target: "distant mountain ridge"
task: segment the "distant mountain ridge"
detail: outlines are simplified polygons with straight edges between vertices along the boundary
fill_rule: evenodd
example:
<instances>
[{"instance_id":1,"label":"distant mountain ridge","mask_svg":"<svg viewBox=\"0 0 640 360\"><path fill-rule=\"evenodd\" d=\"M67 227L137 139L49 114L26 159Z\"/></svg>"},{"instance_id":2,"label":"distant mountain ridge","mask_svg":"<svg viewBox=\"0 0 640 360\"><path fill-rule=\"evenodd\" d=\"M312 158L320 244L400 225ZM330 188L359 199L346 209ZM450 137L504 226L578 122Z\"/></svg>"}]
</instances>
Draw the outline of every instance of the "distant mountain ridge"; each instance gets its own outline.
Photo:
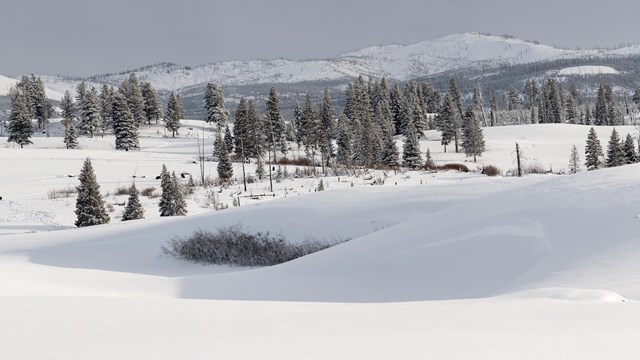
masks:
<instances>
[{"instance_id":1,"label":"distant mountain ridge","mask_svg":"<svg viewBox=\"0 0 640 360\"><path fill-rule=\"evenodd\" d=\"M473 32L466 32L408 45L390 45L374 46L347 53L331 59L306 60L298 61L281 59L220 62L195 66L187 66L170 63L161 63L115 74L102 74L81 79L53 76L42 76L46 86L61 93L65 90L72 90L80 79L93 83L118 85L133 71L141 81L148 81L157 89L163 91L175 91L209 82L215 82L222 86L238 86L256 84L288 84L321 81L333 81L361 76L379 78L385 76L392 80L404 81L462 68L489 68L550 60L588 58L610 58L630 56L640 56L640 44L611 49L568 50L505 36L486 35Z\"/></svg>"}]
</instances>

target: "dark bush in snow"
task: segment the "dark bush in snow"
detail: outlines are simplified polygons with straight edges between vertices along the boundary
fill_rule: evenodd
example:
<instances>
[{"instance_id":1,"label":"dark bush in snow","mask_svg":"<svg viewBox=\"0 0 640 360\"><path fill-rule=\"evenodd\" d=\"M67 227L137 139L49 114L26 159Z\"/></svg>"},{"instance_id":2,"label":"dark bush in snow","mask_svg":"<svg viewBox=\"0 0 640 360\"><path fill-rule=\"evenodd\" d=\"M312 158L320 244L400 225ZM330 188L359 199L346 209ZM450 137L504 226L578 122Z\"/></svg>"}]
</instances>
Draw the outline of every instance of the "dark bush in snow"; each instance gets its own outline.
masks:
<instances>
[{"instance_id":1,"label":"dark bush in snow","mask_svg":"<svg viewBox=\"0 0 640 360\"><path fill-rule=\"evenodd\" d=\"M437 170L447 171L451 170L455 171L464 172L469 172L469 170L467 166L463 164L459 163L449 163L436 167L439 169Z\"/></svg>"},{"instance_id":2,"label":"dark bush in snow","mask_svg":"<svg viewBox=\"0 0 640 360\"><path fill-rule=\"evenodd\" d=\"M501 174L501 170L497 167L492 165L488 165L483 167L482 173L488 176L496 176Z\"/></svg>"},{"instance_id":3,"label":"dark bush in snow","mask_svg":"<svg viewBox=\"0 0 640 360\"><path fill-rule=\"evenodd\" d=\"M174 238L169 241L167 246L162 249L164 253L180 259L198 263L222 265L255 266L271 266L286 262L333 246L348 240L327 241L308 238L297 244L289 243L282 234L272 235L268 232L261 232L251 233L246 231L242 225L220 227L214 232L199 230L190 236L182 238Z\"/></svg>"}]
</instances>

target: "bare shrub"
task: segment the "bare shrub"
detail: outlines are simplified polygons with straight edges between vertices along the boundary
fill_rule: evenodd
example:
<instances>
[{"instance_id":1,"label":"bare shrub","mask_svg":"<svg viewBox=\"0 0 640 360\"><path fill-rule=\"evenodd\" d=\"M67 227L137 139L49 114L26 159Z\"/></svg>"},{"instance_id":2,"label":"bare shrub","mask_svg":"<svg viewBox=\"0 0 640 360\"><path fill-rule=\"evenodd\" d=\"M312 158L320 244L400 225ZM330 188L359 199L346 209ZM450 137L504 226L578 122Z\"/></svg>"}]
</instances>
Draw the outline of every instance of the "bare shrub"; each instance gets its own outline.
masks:
<instances>
[{"instance_id":1,"label":"bare shrub","mask_svg":"<svg viewBox=\"0 0 640 360\"><path fill-rule=\"evenodd\" d=\"M119 186L115 191L115 195L130 195L131 193L132 188L129 186Z\"/></svg>"},{"instance_id":2,"label":"bare shrub","mask_svg":"<svg viewBox=\"0 0 640 360\"><path fill-rule=\"evenodd\" d=\"M74 187L66 187L68 188L56 189L51 189L47 191L48 199L69 198L77 194L77 189Z\"/></svg>"},{"instance_id":3,"label":"bare shrub","mask_svg":"<svg viewBox=\"0 0 640 360\"><path fill-rule=\"evenodd\" d=\"M548 173L548 170L543 167L541 163L537 161L532 161L534 162L529 162L524 166L523 166L522 170L524 174L544 174Z\"/></svg>"},{"instance_id":4,"label":"bare shrub","mask_svg":"<svg viewBox=\"0 0 640 360\"><path fill-rule=\"evenodd\" d=\"M156 198L160 196L158 193L155 193L156 188L154 187L148 187L143 189L142 189L140 193L143 196L150 198Z\"/></svg>"},{"instance_id":5,"label":"bare shrub","mask_svg":"<svg viewBox=\"0 0 640 360\"><path fill-rule=\"evenodd\" d=\"M219 227L215 232L199 230L190 236L181 238L174 238L169 241L167 246L162 248L163 253L167 254L186 261L207 264L245 266L271 266L286 262L330 247L348 240L328 241L323 241L313 238L307 238L299 244L290 244L282 234L272 235L268 232L248 233L240 223L239 225Z\"/></svg>"},{"instance_id":6,"label":"bare shrub","mask_svg":"<svg viewBox=\"0 0 640 360\"><path fill-rule=\"evenodd\" d=\"M275 164L280 165L288 165L305 166L309 166L311 165L311 161L310 159L306 157L302 157L294 158L290 159L286 157L283 157L276 160Z\"/></svg>"},{"instance_id":7,"label":"bare shrub","mask_svg":"<svg viewBox=\"0 0 640 360\"><path fill-rule=\"evenodd\" d=\"M438 170L447 171L451 170L461 172L465 172L465 173L469 172L469 170L467 166L463 164L459 163L449 163L438 166L437 167Z\"/></svg>"},{"instance_id":8,"label":"bare shrub","mask_svg":"<svg viewBox=\"0 0 640 360\"><path fill-rule=\"evenodd\" d=\"M501 170L497 167L492 165L487 165L483 167L482 173L488 176L496 176L501 174Z\"/></svg>"}]
</instances>

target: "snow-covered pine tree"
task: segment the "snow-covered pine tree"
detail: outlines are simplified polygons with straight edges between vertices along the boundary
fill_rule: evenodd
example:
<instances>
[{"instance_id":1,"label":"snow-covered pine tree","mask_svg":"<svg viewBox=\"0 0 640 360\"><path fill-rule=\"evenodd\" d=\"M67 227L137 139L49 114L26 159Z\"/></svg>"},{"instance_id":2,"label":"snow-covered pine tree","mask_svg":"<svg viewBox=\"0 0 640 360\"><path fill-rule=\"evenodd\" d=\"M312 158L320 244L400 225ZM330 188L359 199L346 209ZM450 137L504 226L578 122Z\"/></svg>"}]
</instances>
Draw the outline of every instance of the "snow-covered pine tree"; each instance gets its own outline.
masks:
<instances>
[{"instance_id":1,"label":"snow-covered pine tree","mask_svg":"<svg viewBox=\"0 0 640 360\"><path fill-rule=\"evenodd\" d=\"M478 155L480 157L485 150L485 142L480 122L472 108L471 107L465 112L466 124L462 145L465 151L466 156L473 156L475 163Z\"/></svg>"},{"instance_id":2,"label":"snow-covered pine tree","mask_svg":"<svg viewBox=\"0 0 640 360\"><path fill-rule=\"evenodd\" d=\"M305 125L306 127L304 115L302 108L299 105L297 100L294 107L294 122L295 126L296 142L298 146L298 150L305 142L305 137L304 139L305 131Z\"/></svg>"},{"instance_id":3,"label":"snow-covered pine tree","mask_svg":"<svg viewBox=\"0 0 640 360\"><path fill-rule=\"evenodd\" d=\"M388 132L385 136L385 140L383 146L383 152L382 163L386 166L393 169L397 168L399 164L399 151L396 143L391 133Z\"/></svg>"},{"instance_id":4,"label":"snow-covered pine tree","mask_svg":"<svg viewBox=\"0 0 640 360\"><path fill-rule=\"evenodd\" d=\"M225 183L229 182L229 181L233 175L233 169L232 164L229 157L229 154L222 138L218 134L216 143L217 142L221 144L219 151L218 158L217 172L220 180Z\"/></svg>"},{"instance_id":5,"label":"snow-covered pine tree","mask_svg":"<svg viewBox=\"0 0 640 360\"><path fill-rule=\"evenodd\" d=\"M141 89L143 100L145 116L147 121L147 124L150 125L153 123L158 124L159 120L163 118L163 110L162 103L160 97L153 87L150 82L143 82Z\"/></svg>"},{"instance_id":6,"label":"snow-covered pine tree","mask_svg":"<svg viewBox=\"0 0 640 360\"><path fill-rule=\"evenodd\" d=\"M73 121L70 121L65 127L65 133L64 142L67 149L75 149L79 148L78 138L77 137L77 133Z\"/></svg>"},{"instance_id":7,"label":"snow-covered pine tree","mask_svg":"<svg viewBox=\"0 0 640 360\"><path fill-rule=\"evenodd\" d=\"M585 151L585 165L588 170L593 170L601 168L603 165L602 161L603 153L602 149L601 144L593 127L592 127L589 132L586 142Z\"/></svg>"},{"instance_id":8,"label":"snow-covered pine tree","mask_svg":"<svg viewBox=\"0 0 640 360\"><path fill-rule=\"evenodd\" d=\"M224 147L226 150L226 146L223 139L220 135L217 135L215 139L213 144L214 146L213 153L213 157L215 160L219 160L223 149Z\"/></svg>"},{"instance_id":9,"label":"snow-covered pine tree","mask_svg":"<svg viewBox=\"0 0 640 360\"><path fill-rule=\"evenodd\" d=\"M137 127L147 123L144 101L140 84L135 73L131 73L127 79L122 84L120 89L125 98L133 118L134 124Z\"/></svg>"},{"instance_id":10,"label":"snow-covered pine tree","mask_svg":"<svg viewBox=\"0 0 640 360\"><path fill-rule=\"evenodd\" d=\"M167 105L167 109L164 115L165 127L168 130L172 132L172 137L176 137L175 136L181 126L180 119L181 118L180 111L180 101L176 95L172 92L169 97Z\"/></svg>"},{"instance_id":11,"label":"snow-covered pine tree","mask_svg":"<svg viewBox=\"0 0 640 360\"><path fill-rule=\"evenodd\" d=\"M575 174L579 172L580 170L580 159L578 151L576 146L574 144L571 150L569 164L569 171L571 174Z\"/></svg>"},{"instance_id":12,"label":"snow-covered pine tree","mask_svg":"<svg viewBox=\"0 0 640 360\"><path fill-rule=\"evenodd\" d=\"M160 216L174 216L174 197L175 199L174 189L172 185L171 175L168 171L165 164L163 164L160 176L161 184L161 188L162 194L160 199L159 206Z\"/></svg>"},{"instance_id":13,"label":"snow-covered pine tree","mask_svg":"<svg viewBox=\"0 0 640 360\"><path fill-rule=\"evenodd\" d=\"M102 123L101 130L103 134L113 129L113 123L112 112L114 91L113 88L105 84L104 84L101 89L99 96L100 106L100 112L102 119Z\"/></svg>"},{"instance_id":14,"label":"snow-covered pine tree","mask_svg":"<svg viewBox=\"0 0 640 360\"><path fill-rule=\"evenodd\" d=\"M28 100L26 96L25 91L17 87L12 87L10 90L11 109L9 119L8 134L9 132L8 142L14 142L22 148L26 145L32 144L31 138L33 131L33 127L31 117L31 113L28 106Z\"/></svg>"},{"instance_id":15,"label":"snow-covered pine tree","mask_svg":"<svg viewBox=\"0 0 640 360\"><path fill-rule=\"evenodd\" d=\"M402 166L414 169L419 167L422 165L422 161L420 151L420 147L415 127L412 121L407 124L407 128L404 140L403 149L403 161Z\"/></svg>"},{"instance_id":16,"label":"snow-covered pine tree","mask_svg":"<svg viewBox=\"0 0 640 360\"><path fill-rule=\"evenodd\" d=\"M428 147L426 153L424 168L428 170L436 169L436 166L434 161L431 155L430 150Z\"/></svg>"},{"instance_id":17,"label":"snow-covered pine tree","mask_svg":"<svg viewBox=\"0 0 640 360\"><path fill-rule=\"evenodd\" d=\"M74 105L69 91L67 90L64 94L63 98L60 105L62 111L63 123L65 127L74 121L75 115Z\"/></svg>"},{"instance_id":18,"label":"snow-covered pine tree","mask_svg":"<svg viewBox=\"0 0 640 360\"><path fill-rule=\"evenodd\" d=\"M624 165L626 162L623 145L615 128L612 131L608 145L607 150L606 167L614 167Z\"/></svg>"},{"instance_id":19,"label":"snow-covered pine tree","mask_svg":"<svg viewBox=\"0 0 640 360\"><path fill-rule=\"evenodd\" d=\"M632 134L627 134L623 147L623 150L626 164L630 164L638 162L638 153L636 152L636 148L635 143L631 135Z\"/></svg>"},{"instance_id":20,"label":"snow-covered pine tree","mask_svg":"<svg viewBox=\"0 0 640 360\"><path fill-rule=\"evenodd\" d=\"M134 182L130 189L130 194L124 211L121 220L124 221L135 220L144 218L144 211L139 198L139 193L136 187Z\"/></svg>"},{"instance_id":21,"label":"snow-covered pine tree","mask_svg":"<svg viewBox=\"0 0 640 360\"><path fill-rule=\"evenodd\" d=\"M208 83L206 89L204 97L205 110L207 111L207 122L215 124L219 133L225 127L228 119L229 112L225 109L224 102L224 94L217 84L212 83Z\"/></svg>"},{"instance_id":22,"label":"snow-covered pine tree","mask_svg":"<svg viewBox=\"0 0 640 360\"><path fill-rule=\"evenodd\" d=\"M446 146L450 144L453 139L454 141L455 133L455 121L456 111L455 106L450 94L446 94L444 99L443 106L442 110L439 115L439 126L441 133L441 143L444 147L444 151L446 154Z\"/></svg>"},{"instance_id":23,"label":"snow-covered pine tree","mask_svg":"<svg viewBox=\"0 0 640 360\"><path fill-rule=\"evenodd\" d=\"M233 135L234 142L234 146L236 154L240 154L245 156L245 158L248 157L247 148L248 143L247 134L247 102L245 98L241 98L235 112L234 117Z\"/></svg>"},{"instance_id":24,"label":"snow-covered pine tree","mask_svg":"<svg viewBox=\"0 0 640 360\"><path fill-rule=\"evenodd\" d=\"M267 117L266 127L267 127L268 140L269 146L274 153L274 162L277 162L277 152L279 151L286 155L288 149L285 136L285 124L281 114L278 95L275 88L273 86L270 90L268 99L266 103Z\"/></svg>"},{"instance_id":25,"label":"snow-covered pine tree","mask_svg":"<svg viewBox=\"0 0 640 360\"><path fill-rule=\"evenodd\" d=\"M91 90L85 94L83 104L81 111L82 113L81 122L79 126L82 131L90 135L90 137L93 137L95 133L101 128L102 122L100 102L98 96L97 92L95 88L91 88Z\"/></svg>"},{"instance_id":26,"label":"snow-covered pine tree","mask_svg":"<svg viewBox=\"0 0 640 360\"><path fill-rule=\"evenodd\" d=\"M234 149L234 140L229 127L227 124L225 127L224 142L228 152L232 152Z\"/></svg>"},{"instance_id":27,"label":"snow-covered pine tree","mask_svg":"<svg viewBox=\"0 0 640 360\"><path fill-rule=\"evenodd\" d=\"M130 150L139 149L138 130L137 126L134 124L134 120L124 96L121 92L116 92L114 95L114 99L112 111L115 139L115 150Z\"/></svg>"},{"instance_id":28,"label":"snow-covered pine tree","mask_svg":"<svg viewBox=\"0 0 640 360\"><path fill-rule=\"evenodd\" d=\"M187 206L184 192L176 176L175 172L172 172L171 179L171 183L173 188L174 196L174 216L185 216L187 213Z\"/></svg>"},{"instance_id":29,"label":"snow-covered pine tree","mask_svg":"<svg viewBox=\"0 0 640 360\"><path fill-rule=\"evenodd\" d=\"M605 88L604 83L601 83L598 88L595 109L594 114L594 124L600 126L609 124L609 111L607 107L607 100L605 94Z\"/></svg>"},{"instance_id":30,"label":"snow-covered pine tree","mask_svg":"<svg viewBox=\"0 0 640 360\"><path fill-rule=\"evenodd\" d=\"M353 151L352 150L352 131L350 127L349 120L343 112L339 118L337 128L338 126L338 135L336 143L337 145L337 162L344 165L349 169L350 169L352 162Z\"/></svg>"},{"instance_id":31,"label":"snow-covered pine tree","mask_svg":"<svg viewBox=\"0 0 640 360\"><path fill-rule=\"evenodd\" d=\"M90 159L86 158L79 176L80 185L76 187L77 191L76 209L75 212L77 218L74 225L78 227L84 227L109 223L110 219L105 209L103 200L100 191L100 187L96 179Z\"/></svg>"}]
</instances>

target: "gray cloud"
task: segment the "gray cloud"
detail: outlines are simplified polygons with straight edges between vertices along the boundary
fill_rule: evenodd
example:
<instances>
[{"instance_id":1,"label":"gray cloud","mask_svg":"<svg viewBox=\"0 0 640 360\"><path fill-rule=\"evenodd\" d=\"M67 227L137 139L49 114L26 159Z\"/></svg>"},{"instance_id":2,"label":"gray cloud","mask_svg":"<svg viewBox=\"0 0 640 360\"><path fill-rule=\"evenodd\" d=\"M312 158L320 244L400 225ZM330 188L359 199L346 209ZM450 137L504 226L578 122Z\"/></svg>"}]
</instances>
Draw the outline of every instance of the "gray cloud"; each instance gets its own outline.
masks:
<instances>
[{"instance_id":1,"label":"gray cloud","mask_svg":"<svg viewBox=\"0 0 640 360\"><path fill-rule=\"evenodd\" d=\"M2 4L0 26L0 74L13 75L32 73L83 75L123 70L164 61L193 65L218 61L281 57L295 59L324 58L368 46L389 43L411 43L471 30L500 34L509 33L519 37L565 47L608 47L623 43L640 43L640 34L637 30L636 17L640 10L640 3L632 0L587 0L579 1L540 0L536 1L472 0L393 1L383 0L328 0L318 1L286 0L162 0L150 1L116 0L103 1L83 0L54 1L48 0L21 0Z\"/></svg>"}]
</instances>

